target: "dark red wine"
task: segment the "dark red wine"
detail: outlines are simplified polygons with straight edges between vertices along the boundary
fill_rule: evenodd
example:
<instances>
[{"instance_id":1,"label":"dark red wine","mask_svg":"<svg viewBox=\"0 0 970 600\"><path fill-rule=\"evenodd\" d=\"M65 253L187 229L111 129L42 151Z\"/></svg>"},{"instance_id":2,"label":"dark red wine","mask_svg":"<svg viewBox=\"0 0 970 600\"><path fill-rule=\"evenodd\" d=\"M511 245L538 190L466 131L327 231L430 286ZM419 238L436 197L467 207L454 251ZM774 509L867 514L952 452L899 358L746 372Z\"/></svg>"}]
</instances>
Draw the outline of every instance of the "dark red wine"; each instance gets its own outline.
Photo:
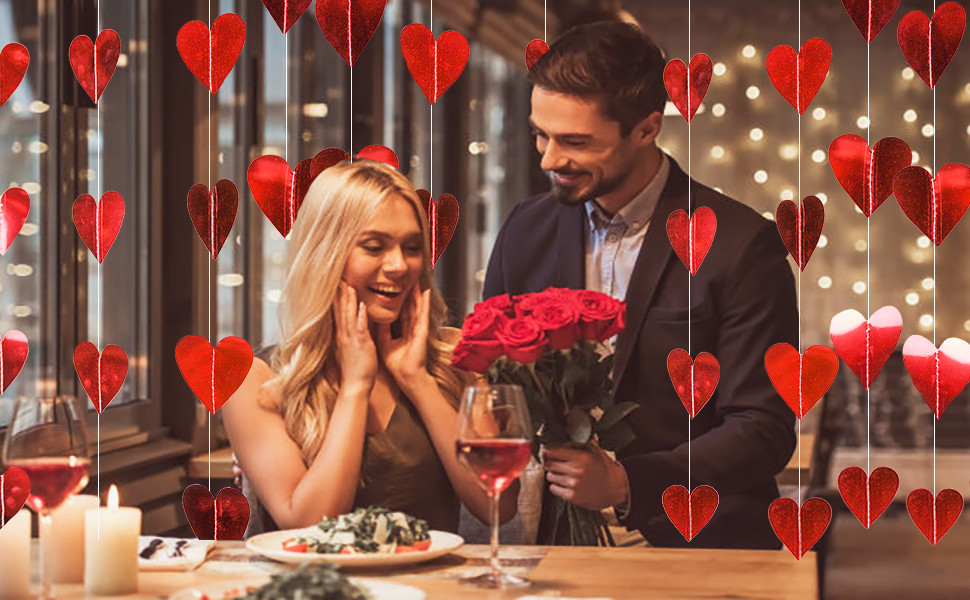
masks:
<instances>
[{"instance_id":1,"label":"dark red wine","mask_svg":"<svg viewBox=\"0 0 970 600\"><path fill-rule=\"evenodd\" d=\"M57 457L51 458L12 460L7 462L6 467L20 467L29 475L31 489L27 501L31 508L37 512L53 510L59 506L71 495L83 488L87 484L90 462L89 458L71 457Z\"/></svg>"},{"instance_id":2,"label":"dark red wine","mask_svg":"<svg viewBox=\"0 0 970 600\"><path fill-rule=\"evenodd\" d=\"M488 440L465 440L456 442L458 456L478 477L490 490L501 492L519 476L530 460L530 443L525 439L490 439Z\"/></svg>"}]
</instances>

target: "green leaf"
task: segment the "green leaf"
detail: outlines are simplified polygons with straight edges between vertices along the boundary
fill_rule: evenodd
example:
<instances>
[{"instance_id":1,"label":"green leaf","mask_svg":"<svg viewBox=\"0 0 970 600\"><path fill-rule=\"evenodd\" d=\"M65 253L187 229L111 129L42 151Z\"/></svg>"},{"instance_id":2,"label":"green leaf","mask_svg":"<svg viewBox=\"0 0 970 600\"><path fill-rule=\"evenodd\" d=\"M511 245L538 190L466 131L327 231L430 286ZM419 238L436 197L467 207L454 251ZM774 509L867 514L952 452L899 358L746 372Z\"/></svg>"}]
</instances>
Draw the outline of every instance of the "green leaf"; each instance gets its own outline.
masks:
<instances>
[{"instance_id":1,"label":"green leaf","mask_svg":"<svg viewBox=\"0 0 970 600\"><path fill-rule=\"evenodd\" d=\"M607 431L615 425L624 419L634 410L641 406L637 403L628 401L619 403L611 406L607 409L605 409L603 414L595 426L597 432Z\"/></svg>"},{"instance_id":2,"label":"green leaf","mask_svg":"<svg viewBox=\"0 0 970 600\"><path fill-rule=\"evenodd\" d=\"M621 421L609 429L598 434L599 443L602 448L612 451L617 452L636 439L636 435L627 423Z\"/></svg>"},{"instance_id":3,"label":"green leaf","mask_svg":"<svg viewBox=\"0 0 970 600\"><path fill-rule=\"evenodd\" d=\"M566 417L566 428L569 439L578 444L585 444L590 440L592 433L592 422L589 416L585 411L577 409L571 409Z\"/></svg>"}]
</instances>

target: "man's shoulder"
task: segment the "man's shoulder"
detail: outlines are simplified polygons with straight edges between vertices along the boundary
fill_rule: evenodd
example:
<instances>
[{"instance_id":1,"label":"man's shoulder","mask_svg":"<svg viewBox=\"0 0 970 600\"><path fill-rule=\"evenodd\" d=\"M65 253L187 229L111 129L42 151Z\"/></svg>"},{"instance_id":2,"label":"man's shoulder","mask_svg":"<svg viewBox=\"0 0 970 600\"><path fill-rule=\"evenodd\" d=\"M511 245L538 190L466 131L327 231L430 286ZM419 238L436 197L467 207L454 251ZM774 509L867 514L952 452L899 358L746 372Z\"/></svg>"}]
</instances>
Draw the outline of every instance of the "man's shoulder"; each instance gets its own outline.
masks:
<instances>
[{"instance_id":1,"label":"man's shoulder","mask_svg":"<svg viewBox=\"0 0 970 600\"><path fill-rule=\"evenodd\" d=\"M548 222L551 215L556 214L565 207L556 200L551 192L544 192L530 197L517 203L506 220L506 223L519 222L530 222L535 221Z\"/></svg>"}]
</instances>

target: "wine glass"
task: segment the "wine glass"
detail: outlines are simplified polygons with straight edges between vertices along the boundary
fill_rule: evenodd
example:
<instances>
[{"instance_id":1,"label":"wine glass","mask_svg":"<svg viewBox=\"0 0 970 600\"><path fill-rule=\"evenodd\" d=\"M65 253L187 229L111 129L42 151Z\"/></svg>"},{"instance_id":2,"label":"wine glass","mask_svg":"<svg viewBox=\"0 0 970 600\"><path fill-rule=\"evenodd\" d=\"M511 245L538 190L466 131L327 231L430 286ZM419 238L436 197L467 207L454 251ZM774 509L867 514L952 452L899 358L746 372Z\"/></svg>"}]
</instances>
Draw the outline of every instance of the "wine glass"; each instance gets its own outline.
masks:
<instances>
[{"instance_id":1,"label":"wine glass","mask_svg":"<svg viewBox=\"0 0 970 600\"><path fill-rule=\"evenodd\" d=\"M26 503L38 514L42 531L49 530L51 512L59 506L70 496L81 490L88 481L90 461L82 416L73 397L67 395L51 397L19 397L16 402L3 449L3 463L8 467L19 467L29 475L31 490ZM44 568L44 539L40 539L40 563L41 598L52 598L49 575Z\"/></svg>"},{"instance_id":2,"label":"wine glass","mask_svg":"<svg viewBox=\"0 0 970 600\"><path fill-rule=\"evenodd\" d=\"M524 395L520 386L481 384L465 388L461 403L456 447L459 460L475 473L490 498L491 522L490 570L482 575L461 579L462 583L488 588L512 588L529 586L530 581L501 571L498 559L499 533L499 495L519 476L530 460L530 443L532 432Z\"/></svg>"}]
</instances>

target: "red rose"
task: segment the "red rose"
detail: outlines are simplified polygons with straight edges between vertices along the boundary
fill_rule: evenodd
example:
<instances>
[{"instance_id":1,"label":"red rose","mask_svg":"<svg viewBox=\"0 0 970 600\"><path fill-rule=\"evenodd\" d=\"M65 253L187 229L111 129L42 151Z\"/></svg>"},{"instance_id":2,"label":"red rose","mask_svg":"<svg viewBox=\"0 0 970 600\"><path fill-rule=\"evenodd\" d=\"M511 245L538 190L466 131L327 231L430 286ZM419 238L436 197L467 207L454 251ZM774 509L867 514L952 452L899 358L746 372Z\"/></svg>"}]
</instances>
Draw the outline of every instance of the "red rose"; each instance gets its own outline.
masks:
<instances>
[{"instance_id":1,"label":"red rose","mask_svg":"<svg viewBox=\"0 0 970 600\"><path fill-rule=\"evenodd\" d=\"M622 331L625 325L624 317L625 303L598 292L587 290L581 290L576 293L576 299L581 317L581 325L582 335L586 338L601 342Z\"/></svg>"},{"instance_id":2,"label":"red rose","mask_svg":"<svg viewBox=\"0 0 970 600\"><path fill-rule=\"evenodd\" d=\"M476 312L481 306L489 306L500 311L510 318L515 316L513 302L509 294L502 294L487 299L475 305Z\"/></svg>"},{"instance_id":3,"label":"red rose","mask_svg":"<svg viewBox=\"0 0 970 600\"><path fill-rule=\"evenodd\" d=\"M462 326L462 336L463 340L494 340L497 332L504 324L508 318L503 312L484 303L479 303L473 313L467 316Z\"/></svg>"},{"instance_id":4,"label":"red rose","mask_svg":"<svg viewBox=\"0 0 970 600\"><path fill-rule=\"evenodd\" d=\"M571 348L580 338L581 334L580 323L580 315L577 303L567 296L562 295L555 297L547 297L546 301L541 304L534 309L531 316L545 332L549 339L549 344L552 348L560 350Z\"/></svg>"},{"instance_id":5,"label":"red rose","mask_svg":"<svg viewBox=\"0 0 970 600\"><path fill-rule=\"evenodd\" d=\"M494 360L503 355L503 349L501 343L494 341L482 341L462 340L454 349L452 353L451 365L462 370L478 373L485 373L489 368Z\"/></svg>"},{"instance_id":6,"label":"red rose","mask_svg":"<svg viewBox=\"0 0 970 600\"><path fill-rule=\"evenodd\" d=\"M506 356L510 359L522 363L532 363L540 358L548 345L548 340L543 330L537 322L526 316L507 320L504 327L497 334L498 340L502 343Z\"/></svg>"},{"instance_id":7,"label":"red rose","mask_svg":"<svg viewBox=\"0 0 970 600\"><path fill-rule=\"evenodd\" d=\"M538 293L530 293L519 295L514 298L514 306L516 317L522 317L531 315L537 308L549 300L550 296L544 292Z\"/></svg>"}]
</instances>

